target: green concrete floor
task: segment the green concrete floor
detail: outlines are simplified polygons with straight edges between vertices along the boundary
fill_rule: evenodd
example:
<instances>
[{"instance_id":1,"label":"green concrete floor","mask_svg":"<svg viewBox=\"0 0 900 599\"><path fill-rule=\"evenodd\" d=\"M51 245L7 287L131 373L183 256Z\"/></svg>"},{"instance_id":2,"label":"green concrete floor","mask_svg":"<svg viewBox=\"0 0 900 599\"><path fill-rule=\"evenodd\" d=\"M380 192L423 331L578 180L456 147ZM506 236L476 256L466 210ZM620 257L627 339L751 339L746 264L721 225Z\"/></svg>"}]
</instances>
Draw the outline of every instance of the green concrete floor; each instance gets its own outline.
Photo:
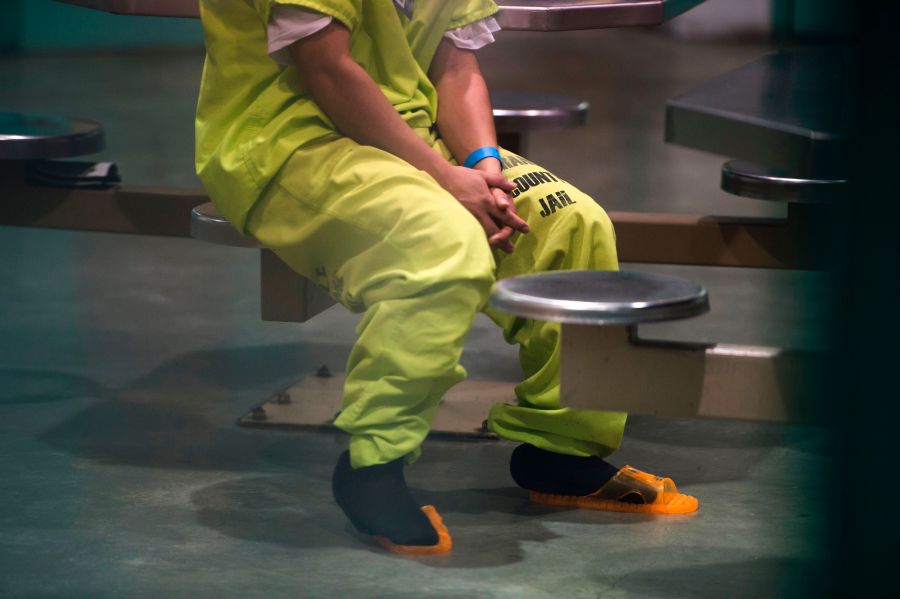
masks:
<instances>
[{"instance_id":1,"label":"green concrete floor","mask_svg":"<svg viewBox=\"0 0 900 599\"><path fill-rule=\"evenodd\" d=\"M303 325L260 322L255 253L176 239L0 228L0 314L0 597L766 597L816 593L824 553L825 497L819 482L827 461L828 437L822 429L749 423L632 418L616 461L673 477L684 489L702 499L697 515L663 518L532 507L506 474L509 442L432 440L408 476L420 499L439 506L457 544L451 556L423 559L396 558L359 542L330 498L329 471L347 439L330 432L287 433L240 429L234 423L250 406L323 363L340 368L352 342L355 317L336 308ZM482 55L487 78L498 88L569 92L592 100L594 118L586 132L534 136L530 157L589 190L609 209L693 211L735 214L777 214L781 207L730 197L717 189L717 171L723 159L662 144L663 101L705 79L746 62L768 49L766 44L687 44L655 31L633 30L558 34L508 34ZM117 160L128 183L193 186L191 118L201 63L198 51L167 52L0 57L0 110L63 112L95 117L107 126L108 149L98 157ZM822 274L693 268L649 268L693 277L708 286L715 309L700 319L646 328L647 336L810 347L828 344L829 278ZM516 357L485 318L477 320L463 358L473 377L516 379Z\"/></svg>"}]
</instances>

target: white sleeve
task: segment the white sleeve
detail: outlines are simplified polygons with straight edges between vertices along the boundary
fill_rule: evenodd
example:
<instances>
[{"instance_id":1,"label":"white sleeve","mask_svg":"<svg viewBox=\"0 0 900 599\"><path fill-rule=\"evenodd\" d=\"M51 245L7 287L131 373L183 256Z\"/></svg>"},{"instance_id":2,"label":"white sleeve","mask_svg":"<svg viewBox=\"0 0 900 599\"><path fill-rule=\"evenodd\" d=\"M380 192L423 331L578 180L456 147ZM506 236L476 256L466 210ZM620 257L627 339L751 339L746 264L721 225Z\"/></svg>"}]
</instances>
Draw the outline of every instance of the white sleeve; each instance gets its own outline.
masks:
<instances>
[{"instance_id":1,"label":"white sleeve","mask_svg":"<svg viewBox=\"0 0 900 599\"><path fill-rule=\"evenodd\" d=\"M493 34L497 32L501 29L496 20L492 17L488 17L459 28L447 31L444 36L452 41L455 46L462 49L475 50L479 49L495 41Z\"/></svg>"},{"instance_id":2,"label":"white sleeve","mask_svg":"<svg viewBox=\"0 0 900 599\"><path fill-rule=\"evenodd\" d=\"M278 63L284 65L291 65L291 60L286 48L293 43L317 32L325 27L331 22L332 18L319 12L304 7L279 4L275 4L271 10L269 22L267 27L268 47L268 54Z\"/></svg>"}]
</instances>

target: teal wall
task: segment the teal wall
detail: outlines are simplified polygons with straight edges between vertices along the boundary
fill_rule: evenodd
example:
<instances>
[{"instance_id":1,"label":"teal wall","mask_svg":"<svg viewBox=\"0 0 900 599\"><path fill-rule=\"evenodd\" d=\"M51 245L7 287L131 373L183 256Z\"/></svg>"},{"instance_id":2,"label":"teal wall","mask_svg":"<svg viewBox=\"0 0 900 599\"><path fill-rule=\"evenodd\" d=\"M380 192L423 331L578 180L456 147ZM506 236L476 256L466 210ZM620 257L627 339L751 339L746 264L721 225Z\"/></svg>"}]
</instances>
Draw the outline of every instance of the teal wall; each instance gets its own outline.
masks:
<instances>
[{"instance_id":1,"label":"teal wall","mask_svg":"<svg viewBox=\"0 0 900 599\"><path fill-rule=\"evenodd\" d=\"M773 0L773 22L776 33L782 38L792 39L815 38L839 38L853 35L857 31L856 10L853 0Z\"/></svg>"},{"instance_id":2,"label":"teal wall","mask_svg":"<svg viewBox=\"0 0 900 599\"><path fill-rule=\"evenodd\" d=\"M157 45L202 45L202 29L198 19L184 19L112 15L93 10L63 4L49 0L0 0L0 49L41 50L81 48L135 47Z\"/></svg>"},{"instance_id":3,"label":"teal wall","mask_svg":"<svg viewBox=\"0 0 900 599\"><path fill-rule=\"evenodd\" d=\"M12 49L18 47L19 26L21 19L21 4L20 0L0 0L0 51Z\"/></svg>"}]
</instances>

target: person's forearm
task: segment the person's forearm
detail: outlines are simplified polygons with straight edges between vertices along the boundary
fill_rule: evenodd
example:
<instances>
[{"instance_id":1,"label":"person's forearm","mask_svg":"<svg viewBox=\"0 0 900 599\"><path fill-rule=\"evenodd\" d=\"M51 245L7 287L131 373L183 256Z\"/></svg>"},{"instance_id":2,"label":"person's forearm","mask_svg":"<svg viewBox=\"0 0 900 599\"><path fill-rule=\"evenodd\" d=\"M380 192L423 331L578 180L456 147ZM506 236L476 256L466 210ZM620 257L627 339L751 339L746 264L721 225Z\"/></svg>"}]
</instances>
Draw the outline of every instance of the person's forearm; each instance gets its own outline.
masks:
<instances>
[{"instance_id":1,"label":"person's forearm","mask_svg":"<svg viewBox=\"0 0 900 599\"><path fill-rule=\"evenodd\" d=\"M458 162L462 164L472 151L486 146L497 147L497 142L488 90L474 53L447 47L438 52L433 69L436 79L435 83L439 98L438 125L442 138ZM501 165L496 159L486 158L475 165L478 169L500 173Z\"/></svg>"},{"instance_id":2,"label":"person's forearm","mask_svg":"<svg viewBox=\"0 0 900 599\"><path fill-rule=\"evenodd\" d=\"M314 100L332 121L341 133L361 144L370 145L387 151L405 160L417 168L427 172L439 180L450 164L411 130L374 81L353 59L347 58L339 61L329 69L307 70L302 74Z\"/></svg>"}]
</instances>

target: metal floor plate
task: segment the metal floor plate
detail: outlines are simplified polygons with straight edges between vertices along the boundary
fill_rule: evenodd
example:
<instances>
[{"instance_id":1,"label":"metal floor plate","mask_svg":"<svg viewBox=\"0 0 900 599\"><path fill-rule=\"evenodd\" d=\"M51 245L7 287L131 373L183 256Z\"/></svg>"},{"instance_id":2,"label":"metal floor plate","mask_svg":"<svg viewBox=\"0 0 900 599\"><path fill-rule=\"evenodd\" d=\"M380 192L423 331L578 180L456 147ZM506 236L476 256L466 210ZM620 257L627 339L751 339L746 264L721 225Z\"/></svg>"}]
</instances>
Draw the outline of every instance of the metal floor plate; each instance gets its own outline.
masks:
<instances>
[{"instance_id":1,"label":"metal floor plate","mask_svg":"<svg viewBox=\"0 0 900 599\"><path fill-rule=\"evenodd\" d=\"M268 400L254 408L238 420L241 426L260 428L332 428L335 417L340 413L343 388L345 377L343 373L325 377L313 375L306 377L290 388L275 394ZM514 401L514 383L506 381L469 380L453 387L442 400L432 426L432 434L489 438L496 438L495 434L487 431L485 424L489 409L493 404Z\"/></svg>"}]
</instances>

